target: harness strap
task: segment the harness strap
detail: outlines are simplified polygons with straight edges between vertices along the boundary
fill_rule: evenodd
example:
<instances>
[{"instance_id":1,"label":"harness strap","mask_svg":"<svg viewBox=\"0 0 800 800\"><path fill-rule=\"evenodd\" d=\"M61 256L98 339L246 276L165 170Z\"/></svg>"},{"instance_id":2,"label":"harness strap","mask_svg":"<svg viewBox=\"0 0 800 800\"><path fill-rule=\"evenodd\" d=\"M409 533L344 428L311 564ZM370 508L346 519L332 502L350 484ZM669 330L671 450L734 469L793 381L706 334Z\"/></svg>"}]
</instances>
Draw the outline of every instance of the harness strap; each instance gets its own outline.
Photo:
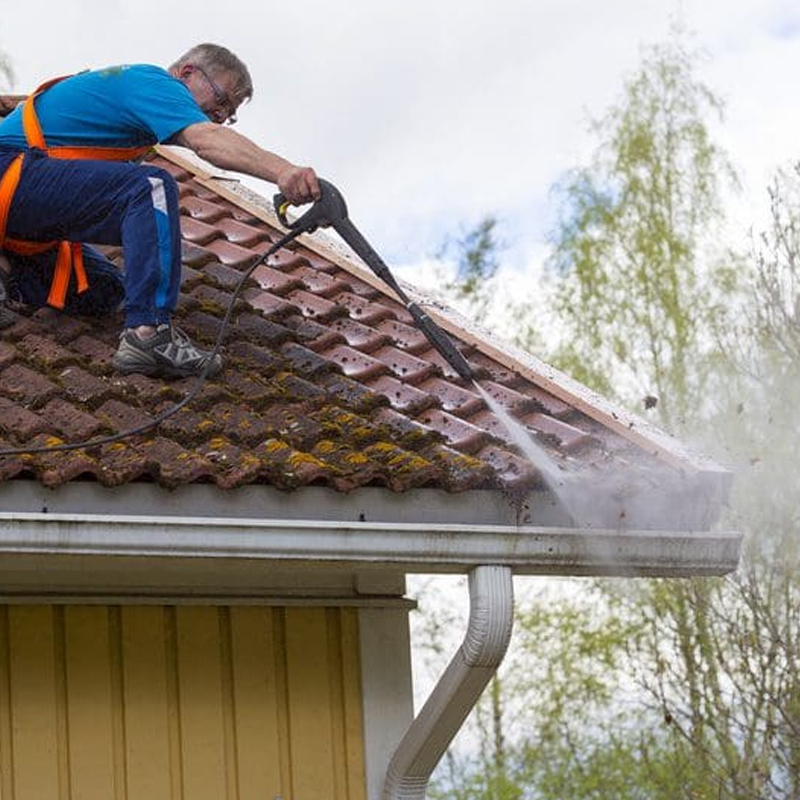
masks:
<instances>
[{"instance_id":1,"label":"harness strap","mask_svg":"<svg viewBox=\"0 0 800 800\"><path fill-rule=\"evenodd\" d=\"M13 197L19 182L24 155L20 153L10 164L0 179L0 249L4 244L7 219Z\"/></svg>"},{"instance_id":2,"label":"harness strap","mask_svg":"<svg viewBox=\"0 0 800 800\"><path fill-rule=\"evenodd\" d=\"M81 244L67 241L55 242L33 242L5 237L8 214L20 177L25 153L20 153L11 163L0 179L0 247L22 255L38 254L58 246L53 278L47 302L59 310L64 308L71 275L74 268L78 293L85 292L88 288ZM22 111L22 123L28 147L42 150L50 157L61 159L85 159L127 161L141 157L150 150L150 146L121 148L113 147L94 147L66 146L47 148L45 139L34 105L35 98L53 85L70 76L60 76L42 84L24 100Z\"/></svg>"}]
</instances>

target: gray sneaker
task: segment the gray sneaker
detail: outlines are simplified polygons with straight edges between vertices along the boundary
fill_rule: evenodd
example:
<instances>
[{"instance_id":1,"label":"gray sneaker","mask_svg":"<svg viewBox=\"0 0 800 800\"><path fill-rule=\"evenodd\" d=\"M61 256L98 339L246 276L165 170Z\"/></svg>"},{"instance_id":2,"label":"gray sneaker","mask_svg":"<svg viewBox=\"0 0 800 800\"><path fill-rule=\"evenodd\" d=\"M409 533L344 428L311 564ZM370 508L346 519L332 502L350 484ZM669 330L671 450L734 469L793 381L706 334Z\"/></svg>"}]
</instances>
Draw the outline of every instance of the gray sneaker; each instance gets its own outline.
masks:
<instances>
[{"instance_id":1,"label":"gray sneaker","mask_svg":"<svg viewBox=\"0 0 800 800\"><path fill-rule=\"evenodd\" d=\"M212 357L212 352L198 348L190 340L187 335L178 328L167 325L159 325L154 337L144 340L139 338L133 330L127 329L121 334L119 347L113 359L113 365L119 371L126 374L137 373L160 377L188 377L202 374L208 365L206 375L210 377L215 375L222 369L222 357L218 354Z\"/></svg>"}]
</instances>

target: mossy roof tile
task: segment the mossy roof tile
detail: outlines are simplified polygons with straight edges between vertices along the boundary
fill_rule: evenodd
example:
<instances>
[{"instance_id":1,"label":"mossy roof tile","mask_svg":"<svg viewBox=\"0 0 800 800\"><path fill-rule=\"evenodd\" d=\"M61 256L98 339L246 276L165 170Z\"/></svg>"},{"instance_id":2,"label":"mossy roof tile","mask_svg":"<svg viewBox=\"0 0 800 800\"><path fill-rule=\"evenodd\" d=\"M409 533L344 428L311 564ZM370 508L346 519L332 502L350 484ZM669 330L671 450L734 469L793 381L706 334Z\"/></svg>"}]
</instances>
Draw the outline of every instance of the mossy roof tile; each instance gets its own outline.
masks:
<instances>
[{"instance_id":1,"label":"mossy roof tile","mask_svg":"<svg viewBox=\"0 0 800 800\"><path fill-rule=\"evenodd\" d=\"M108 487L149 480L170 488L199 482L225 489L251 484L265 484L288 490L313 484L341 491L374 484L395 491L429 486L454 492L475 489L519 489L539 485L540 477L472 386L468 387L418 330L406 309L369 274L305 240L284 248L255 269L240 294L225 341L226 369L207 383L192 403L149 432L119 442L68 453L0 457L0 481L34 477L50 487L74 480L94 480ZM119 313L104 320L81 319L15 305L7 311L12 324L0 333L0 447L47 445L144 424L182 398L193 387L193 380L161 381L139 375L117 376L110 364L122 323ZM182 299L176 321L192 337L207 344L214 342L233 290L282 233L267 213L232 197L163 154L154 158L179 181L183 236ZM453 342L467 357L492 397L540 434L554 458L580 458L588 442L594 462L637 451L637 446L585 415L583 410L476 348L476 336L457 331ZM104 248L122 266L120 248Z\"/></svg>"}]
</instances>

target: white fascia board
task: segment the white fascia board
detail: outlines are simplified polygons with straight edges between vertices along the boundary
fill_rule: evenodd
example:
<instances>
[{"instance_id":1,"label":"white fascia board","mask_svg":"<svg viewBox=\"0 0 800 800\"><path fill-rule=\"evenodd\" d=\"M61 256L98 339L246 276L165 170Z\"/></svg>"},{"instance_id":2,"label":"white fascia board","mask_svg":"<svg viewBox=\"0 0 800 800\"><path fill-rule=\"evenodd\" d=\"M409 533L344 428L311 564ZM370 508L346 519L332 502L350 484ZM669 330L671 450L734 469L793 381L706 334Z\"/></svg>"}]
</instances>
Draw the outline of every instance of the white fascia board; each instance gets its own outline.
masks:
<instances>
[{"instance_id":1,"label":"white fascia board","mask_svg":"<svg viewBox=\"0 0 800 800\"><path fill-rule=\"evenodd\" d=\"M448 524L358 523L293 520L229 519L0 512L0 555L31 554L54 563L62 556L141 557L162 559L247 560L286 565L300 563L370 569L376 567L410 573L464 572L485 564L508 566L517 574L550 575L684 576L725 574L737 568L741 545L741 534L725 532L607 530L549 527Z\"/></svg>"}]
</instances>

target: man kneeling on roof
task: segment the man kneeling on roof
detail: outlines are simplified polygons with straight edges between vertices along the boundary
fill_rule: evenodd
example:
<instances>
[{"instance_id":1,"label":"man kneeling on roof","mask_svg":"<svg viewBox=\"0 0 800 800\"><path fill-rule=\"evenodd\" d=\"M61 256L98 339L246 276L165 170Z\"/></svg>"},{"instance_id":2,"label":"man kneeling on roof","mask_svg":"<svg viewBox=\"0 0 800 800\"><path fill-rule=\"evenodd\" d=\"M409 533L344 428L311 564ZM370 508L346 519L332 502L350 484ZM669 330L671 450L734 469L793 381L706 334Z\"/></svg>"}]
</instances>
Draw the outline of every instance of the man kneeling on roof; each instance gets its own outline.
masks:
<instances>
[{"instance_id":1,"label":"man kneeling on roof","mask_svg":"<svg viewBox=\"0 0 800 800\"><path fill-rule=\"evenodd\" d=\"M0 270L8 298L33 306L51 305L71 314L101 315L114 311L124 299L125 325L113 363L119 372L174 377L220 372L222 359L194 345L171 321L179 294L181 263L178 188L171 174L159 168L137 162L156 142L186 146L212 164L273 182L292 204L301 204L320 198L316 173L263 149L230 128L240 104L252 97L253 87L247 67L225 47L202 43L189 51L167 70L143 63L89 71L44 84L0 123ZM125 262L125 276L96 250L80 242L123 246Z\"/></svg>"}]
</instances>

